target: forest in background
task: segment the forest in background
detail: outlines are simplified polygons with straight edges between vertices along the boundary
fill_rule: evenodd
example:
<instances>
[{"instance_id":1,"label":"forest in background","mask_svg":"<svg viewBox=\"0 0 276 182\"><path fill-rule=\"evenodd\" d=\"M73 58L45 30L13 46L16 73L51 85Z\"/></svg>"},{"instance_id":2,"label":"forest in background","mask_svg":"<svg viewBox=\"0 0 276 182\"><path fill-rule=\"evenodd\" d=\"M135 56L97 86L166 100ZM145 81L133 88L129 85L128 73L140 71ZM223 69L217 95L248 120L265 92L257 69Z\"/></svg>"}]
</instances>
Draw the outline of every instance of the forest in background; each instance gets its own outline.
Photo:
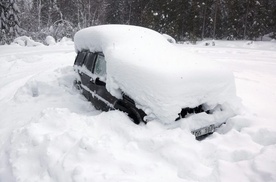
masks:
<instances>
[{"instance_id":1,"label":"forest in background","mask_svg":"<svg viewBox=\"0 0 276 182\"><path fill-rule=\"evenodd\" d=\"M73 39L74 33L80 29L94 25L107 24L123 24L136 25L150 28L162 33L169 34L179 41L194 41L205 39L216 39L239 40L243 39L254 40L265 35L269 34L272 38L276 37L276 0L0 0L0 44L11 43L15 37L26 35L33 38L34 40L42 42L49 34L58 40L65 36Z\"/></svg>"}]
</instances>

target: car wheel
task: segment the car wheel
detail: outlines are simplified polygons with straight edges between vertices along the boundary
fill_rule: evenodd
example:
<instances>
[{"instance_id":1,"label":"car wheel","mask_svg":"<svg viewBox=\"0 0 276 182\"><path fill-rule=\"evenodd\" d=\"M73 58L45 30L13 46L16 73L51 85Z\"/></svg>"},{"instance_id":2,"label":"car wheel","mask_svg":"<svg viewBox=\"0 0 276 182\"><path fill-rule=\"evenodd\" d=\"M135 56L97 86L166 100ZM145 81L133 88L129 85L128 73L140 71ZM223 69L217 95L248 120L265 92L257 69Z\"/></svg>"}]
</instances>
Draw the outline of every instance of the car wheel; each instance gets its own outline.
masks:
<instances>
[{"instance_id":1,"label":"car wheel","mask_svg":"<svg viewBox=\"0 0 276 182\"><path fill-rule=\"evenodd\" d=\"M129 113L128 111L128 116L132 119L135 124L140 124L140 122L144 122L142 117L141 116L139 112L136 108L131 107L128 109Z\"/></svg>"},{"instance_id":2,"label":"car wheel","mask_svg":"<svg viewBox=\"0 0 276 182\"><path fill-rule=\"evenodd\" d=\"M122 100L118 100L114 106L114 108L119 110L128 114L128 115L135 124L140 124L142 122L146 123L145 122L143 119L146 114L141 110L136 108L135 105L133 105L129 103Z\"/></svg>"}]
</instances>

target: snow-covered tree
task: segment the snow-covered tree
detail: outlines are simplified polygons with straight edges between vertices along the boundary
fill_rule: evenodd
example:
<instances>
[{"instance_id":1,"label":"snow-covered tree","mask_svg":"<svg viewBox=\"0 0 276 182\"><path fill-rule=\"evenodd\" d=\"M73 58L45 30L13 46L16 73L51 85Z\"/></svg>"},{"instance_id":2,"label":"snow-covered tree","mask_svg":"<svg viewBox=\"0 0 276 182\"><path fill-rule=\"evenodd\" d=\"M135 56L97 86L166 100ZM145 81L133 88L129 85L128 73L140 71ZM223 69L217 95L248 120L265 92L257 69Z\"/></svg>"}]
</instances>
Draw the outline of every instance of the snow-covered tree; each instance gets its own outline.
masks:
<instances>
[{"instance_id":1,"label":"snow-covered tree","mask_svg":"<svg viewBox=\"0 0 276 182\"><path fill-rule=\"evenodd\" d=\"M276 36L276 0L192 0L111 0L0 0L0 10L1 42L8 42L7 40L17 34L19 25L18 16L20 20L20 27L25 30L24 34L32 37L37 40L44 40L48 34L58 39L65 35L69 36L73 36L76 30L90 26L109 23L138 25L151 28L162 33L168 34L174 37L178 40L190 40L195 41L199 39L210 38L215 38L220 39L224 38L231 39L254 39L267 34ZM21 11L18 15L18 10L16 4L17 4Z\"/></svg>"},{"instance_id":2,"label":"snow-covered tree","mask_svg":"<svg viewBox=\"0 0 276 182\"><path fill-rule=\"evenodd\" d=\"M16 3L17 3L16 0L1 0L0 3L0 44L10 43L17 35L18 37L19 27L19 21L18 16L19 10Z\"/></svg>"}]
</instances>

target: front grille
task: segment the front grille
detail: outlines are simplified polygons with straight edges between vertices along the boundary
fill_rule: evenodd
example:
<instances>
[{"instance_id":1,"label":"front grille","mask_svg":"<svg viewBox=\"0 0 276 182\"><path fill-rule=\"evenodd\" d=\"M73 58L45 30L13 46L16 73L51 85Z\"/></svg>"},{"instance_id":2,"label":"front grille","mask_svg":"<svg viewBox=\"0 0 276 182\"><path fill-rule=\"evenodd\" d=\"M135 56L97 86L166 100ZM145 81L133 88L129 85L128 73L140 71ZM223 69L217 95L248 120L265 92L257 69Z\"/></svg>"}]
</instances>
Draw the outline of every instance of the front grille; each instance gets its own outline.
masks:
<instances>
[{"instance_id":1,"label":"front grille","mask_svg":"<svg viewBox=\"0 0 276 182\"><path fill-rule=\"evenodd\" d=\"M182 118L184 118L192 114L198 114L196 113L207 112L205 113L209 114L209 111L205 111L203 107L203 105L199 105L199 106L192 108L186 107L188 108L183 108L179 114L178 113L179 117L175 119L177 120L176 121Z\"/></svg>"}]
</instances>

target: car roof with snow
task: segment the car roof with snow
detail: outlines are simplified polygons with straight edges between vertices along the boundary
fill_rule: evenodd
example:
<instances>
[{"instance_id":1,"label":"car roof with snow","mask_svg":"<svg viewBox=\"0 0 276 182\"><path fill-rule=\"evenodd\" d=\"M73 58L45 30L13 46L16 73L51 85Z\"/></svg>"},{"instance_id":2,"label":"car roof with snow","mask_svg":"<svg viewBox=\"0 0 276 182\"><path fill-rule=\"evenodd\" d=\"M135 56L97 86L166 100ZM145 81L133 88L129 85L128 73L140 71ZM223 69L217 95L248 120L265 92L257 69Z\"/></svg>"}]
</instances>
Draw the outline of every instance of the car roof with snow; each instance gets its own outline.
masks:
<instances>
[{"instance_id":1,"label":"car roof with snow","mask_svg":"<svg viewBox=\"0 0 276 182\"><path fill-rule=\"evenodd\" d=\"M195 107L202 104L213 106L224 103L235 96L235 88L232 73L219 66L214 62L179 49L176 45L169 43L165 37L157 32L146 28L126 25L102 25L83 29L76 33L74 38L76 51L88 50L92 52L102 52L105 56L107 67L106 87L109 92L116 97L120 97L122 91L128 95L136 102L137 106L143 109L149 117L156 118L165 123L169 123L175 120L182 108L191 107Z\"/></svg>"},{"instance_id":2,"label":"car roof with snow","mask_svg":"<svg viewBox=\"0 0 276 182\"><path fill-rule=\"evenodd\" d=\"M156 48L156 44L163 44L167 43L166 38L162 35L150 29L142 27L127 25L102 25L98 26L90 27L80 30L75 36L75 44L77 50L87 49L91 51L95 51L102 52L106 48L112 46L114 47L119 46L133 44L131 45L139 47L142 43L147 49L152 48Z\"/></svg>"}]
</instances>

